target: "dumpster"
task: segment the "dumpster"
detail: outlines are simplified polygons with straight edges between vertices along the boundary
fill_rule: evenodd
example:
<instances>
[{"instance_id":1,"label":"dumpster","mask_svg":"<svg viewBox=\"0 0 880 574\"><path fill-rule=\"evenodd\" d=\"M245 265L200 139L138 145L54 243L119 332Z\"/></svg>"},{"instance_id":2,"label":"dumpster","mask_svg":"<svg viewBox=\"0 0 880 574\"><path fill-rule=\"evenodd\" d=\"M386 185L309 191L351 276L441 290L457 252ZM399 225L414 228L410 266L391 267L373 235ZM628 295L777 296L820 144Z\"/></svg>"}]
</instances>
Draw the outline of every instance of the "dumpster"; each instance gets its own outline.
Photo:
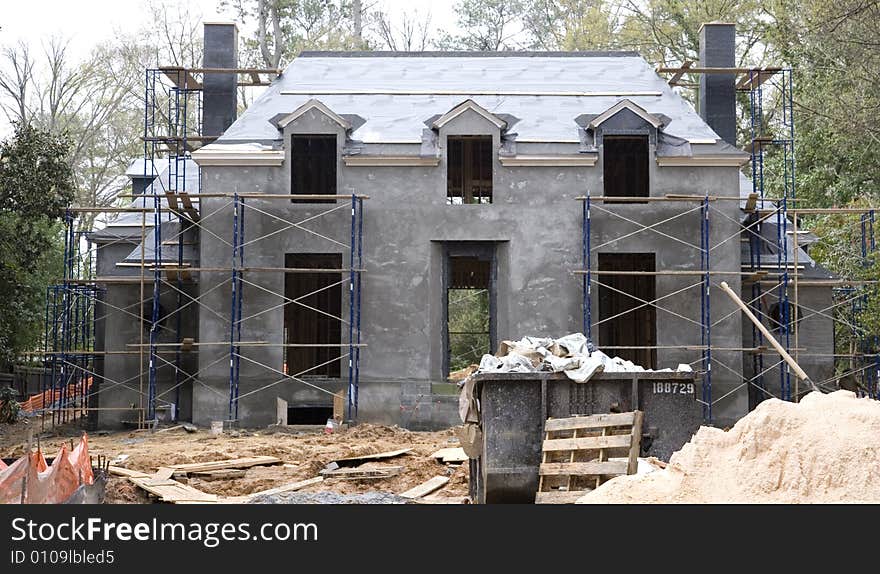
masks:
<instances>
[{"instance_id":1,"label":"dumpster","mask_svg":"<svg viewBox=\"0 0 880 574\"><path fill-rule=\"evenodd\" d=\"M700 374L691 372L644 372L596 373L587 383L576 383L562 373L539 372L521 373L481 373L474 375L474 397L479 401L482 444L479 457L470 459L470 496L477 503L533 503L537 489L545 421L549 418L640 410L644 412L641 456L653 456L665 460L691 438L702 422L702 406L696 399Z\"/></svg>"}]
</instances>

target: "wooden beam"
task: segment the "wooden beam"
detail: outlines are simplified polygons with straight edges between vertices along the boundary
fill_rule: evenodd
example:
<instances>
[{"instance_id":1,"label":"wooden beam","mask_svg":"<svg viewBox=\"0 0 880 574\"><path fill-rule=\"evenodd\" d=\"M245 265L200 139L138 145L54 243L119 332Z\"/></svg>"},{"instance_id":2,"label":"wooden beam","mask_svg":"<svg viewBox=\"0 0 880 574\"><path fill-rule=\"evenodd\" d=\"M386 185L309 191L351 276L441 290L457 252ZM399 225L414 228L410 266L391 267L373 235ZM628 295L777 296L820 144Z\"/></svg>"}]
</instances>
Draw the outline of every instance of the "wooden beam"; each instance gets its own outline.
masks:
<instances>
[{"instance_id":1,"label":"wooden beam","mask_svg":"<svg viewBox=\"0 0 880 574\"><path fill-rule=\"evenodd\" d=\"M281 464L281 459L273 456L255 456L219 461L213 461L207 462L170 465L169 468L179 471L196 472L234 468L246 468L254 466Z\"/></svg>"},{"instance_id":2,"label":"wooden beam","mask_svg":"<svg viewBox=\"0 0 880 574\"><path fill-rule=\"evenodd\" d=\"M625 413L613 413L584 416L577 416L554 419L548 419L545 424L545 432L549 432L567 430L572 430L582 428L595 428L619 426L628 426L633 424L635 416L633 412Z\"/></svg>"},{"instance_id":3,"label":"wooden beam","mask_svg":"<svg viewBox=\"0 0 880 574\"><path fill-rule=\"evenodd\" d=\"M400 494L401 497L405 498L414 499L423 497L439 489L449 482L449 478L444 476L435 476L427 481L412 488Z\"/></svg>"},{"instance_id":4,"label":"wooden beam","mask_svg":"<svg viewBox=\"0 0 880 574\"><path fill-rule=\"evenodd\" d=\"M673 77L669 79L668 83L671 87L677 85L682 76L686 73L687 69L691 68L694 62L692 61L684 61L680 69L674 73Z\"/></svg>"},{"instance_id":5,"label":"wooden beam","mask_svg":"<svg viewBox=\"0 0 880 574\"><path fill-rule=\"evenodd\" d=\"M631 435L611 435L607 436L598 436L578 438L548 439L543 442L543 450L548 452L553 451L563 451L593 449L620 448L629 448L631 445Z\"/></svg>"}]
</instances>

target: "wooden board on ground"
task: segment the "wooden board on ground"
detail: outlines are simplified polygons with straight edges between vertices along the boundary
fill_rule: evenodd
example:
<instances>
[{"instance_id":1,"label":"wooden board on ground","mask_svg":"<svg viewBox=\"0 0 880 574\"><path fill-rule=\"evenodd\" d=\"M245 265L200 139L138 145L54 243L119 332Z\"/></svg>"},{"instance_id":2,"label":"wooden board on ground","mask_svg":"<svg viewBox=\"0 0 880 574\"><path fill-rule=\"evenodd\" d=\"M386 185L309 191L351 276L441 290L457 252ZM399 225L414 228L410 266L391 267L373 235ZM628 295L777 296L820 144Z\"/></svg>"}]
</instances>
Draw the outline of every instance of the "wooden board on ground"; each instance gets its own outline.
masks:
<instances>
[{"instance_id":1,"label":"wooden board on ground","mask_svg":"<svg viewBox=\"0 0 880 574\"><path fill-rule=\"evenodd\" d=\"M113 466L109 466L108 470L111 475L132 478L148 478L152 476L148 474L143 472L142 472L121 467Z\"/></svg>"},{"instance_id":2,"label":"wooden board on ground","mask_svg":"<svg viewBox=\"0 0 880 574\"><path fill-rule=\"evenodd\" d=\"M412 488L400 494L401 497L414 499L423 497L439 489L449 482L449 478L444 476L435 476L427 481Z\"/></svg>"},{"instance_id":3,"label":"wooden board on ground","mask_svg":"<svg viewBox=\"0 0 880 574\"><path fill-rule=\"evenodd\" d=\"M451 447L441 449L435 452L431 456L434 458L439 460L444 463L459 463L467 461L469 457L465 453L462 447Z\"/></svg>"},{"instance_id":4,"label":"wooden board on ground","mask_svg":"<svg viewBox=\"0 0 880 574\"><path fill-rule=\"evenodd\" d=\"M378 479L391 477L400 474L404 467L402 466L380 465L366 468L360 467L353 468L347 467L332 469L325 469L319 472L326 479L332 478L337 479L353 480Z\"/></svg>"},{"instance_id":5,"label":"wooden board on ground","mask_svg":"<svg viewBox=\"0 0 880 574\"><path fill-rule=\"evenodd\" d=\"M336 459L335 462L340 466L351 466L364 461L383 459L396 457L407 453L413 450L411 447L402 449L377 453L350 457L340 459Z\"/></svg>"},{"instance_id":6,"label":"wooden board on ground","mask_svg":"<svg viewBox=\"0 0 880 574\"><path fill-rule=\"evenodd\" d=\"M189 473L236 468L248 468L253 466L272 465L283 462L279 458L271 456L255 456L219 461L214 461L199 463L194 463L170 465L169 468L179 471L184 471Z\"/></svg>"},{"instance_id":7,"label":"wooden board on ground","mask_svg":"<svg viewBox=\"0 0 880 574\"><path fill-rule=\"evenodd\" d=\"M471 502L469 498L465 496L448 496L430 495L419 498L413 500L416 502L422 504L470 504Z\"/></svg>"},{"instance_id":8,"label":"wooden board on ground","mask_svg":"<svg viewBox=\"0 0 880 574\"><path fill-rule=\"evenodd\" d=\"M193 477L208 481L219 480L226 480L242 478L246 476L246 469L221 469L217 470L195 472L191 473Z\"/></svg>"},{"instance_id":9,"label":"wooden board on ground","mask_svg":"<svg viewBox=\"0 0 880 574\"><path fill-rule=\"evenodd\" d=\"M613 413L552 419L546 420L542 459L539 469L539 484L535 502L539 504L565 504L572 503L613 477L635 473L637 469L643 414L640 410L627 413Z\"/></svg>"},{"instance_id":10,"label":"wooden board on ground","mask_svg":"<svg viewBox=\"0 0 880 574\"><path fill-rule=\"evenodd\" d=\"M194 501L209 503L213 503L217 502L217 496L200 491L197 489L170 479L160 479L132 477L128 479L144 490L158 497L161 501L175 503L182 501Z\"/></svg>"},{"instance_id":11,"label":"wooden board on ground","mask_svg":"<svg viewBox=\"0 0 880 574\"><path fill-rule=\"evenodd\" d=\"M174 473L176 472L175 469L168 467L160 467L152 476L153 479L167 479L171 478Z\"/></svg>"}]
</instances>

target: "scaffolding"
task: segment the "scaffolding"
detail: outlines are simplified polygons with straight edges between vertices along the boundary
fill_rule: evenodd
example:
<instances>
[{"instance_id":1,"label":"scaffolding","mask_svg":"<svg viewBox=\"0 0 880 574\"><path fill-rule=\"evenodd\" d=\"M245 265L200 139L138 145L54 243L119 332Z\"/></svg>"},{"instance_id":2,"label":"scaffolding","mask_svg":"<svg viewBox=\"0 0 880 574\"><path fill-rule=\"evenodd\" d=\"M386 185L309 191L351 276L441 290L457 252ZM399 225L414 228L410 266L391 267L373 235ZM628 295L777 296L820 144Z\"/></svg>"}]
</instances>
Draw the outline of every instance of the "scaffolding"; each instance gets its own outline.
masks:
<instances>
[{"instance_id":1,"label":"scaffolding","mask_svg":"<svg viewBox=\"0 0 880 574\"><path fill-rule=\"evenodd\" d=\"M42 387L52 395L46 409L53 423L69 421L77 413L101 410L93 399L97 394L119 386L138 394L137 408L107 407L138 412L138 427L155 426L159 406L180 405L180 390L186 383L200 384L200 369L186 370L182 358L205 347L225 349L204 369L228 360L228 387L224 394L227 423L237 424L241 399L283 383L294 382L336 395L307 377L310 371L333 361L347 361L346 418L357 420L361 350L367 346L361 339L361 307L363 264L363 202L368 196L356 194L300 196L253 193L201 193L201 171L192 165L191 152L215 138L201 134L201 73L234 73L251 77L240 86L266 85L260 75L278 74L277 70L248 69L160 68L145 71L143 157L143 178L153 180L152 193L136 194L133 207L71 208L65 216L64 277L47 291L44 361L48 374ZM856 342L848 354L833 352L834 361L850 360L848 373L862 377L862 393L880 398L878 336L858 327L855 318L864 313L868 290L877 282L848 280L804 281L799 270L798 218L827 213L854 216L862 232L861 252L865 261L875 252L874 209L808 209L796 204L794 131L791 69L709 68L659 68L674 75L708 73L736 74L738 90L748 94L752 193L746 198L702 194L638 198L639 203L659 201L682 208L671 216L647 225L606 207L607 198L586 193L582 198L582 268L583 332L594 341L593 286L606 286L602 275L617 273L593 268L591 255L610 244L620 245L635 234L658 234L700 254L699 269L657 269L650 274L693 278L684 288L638 304L678 316L697 327L691 344L673 348L693 353L703 382L699 398L705 419L711 422L716 404L743 386L756 389L760 396L797 400L801 392L783 360L765 361L771 355L759 330L753 328L751 347L725 347L713 343L713 329L735 315L713 316L711 293L720 277L735 276L751 289L748 304L757 317L774 320L763 302L766 294L777 299L780 342L795 357L817 355L799 346L798 313L831 317L835 323L847 326ZM294 305L320 313L301 300L262 286L255 276L319 272L338 276L348 292L346 312L331 316L347 329L347 339L339 343L271 342L246 339L247 325L260 315ZM128 213L140 215L140 260L136 277L97 277L93 266L96 247L74 228L77 212ZM292 231L319 238L349 257L347 266L313 269L247 265L252 244ZM149 334L118 352L95 349L96 303L110 284L139 286L138 313L129 307L108 309L147 322ZM203 308L202 295L229 283L228 340L204 341L185 340L182 311L192 306ZM295 374L253 358L247 351L255 347L316 347L339 348L339 355ZM229 246L229 264L215 267L194 266L185 260L186 237L195 233L207 234ZM110 355L138 355L140 368L130 377L114 381L100 374L99 360ZM712 252L722 244L746 238L749 258L738 270L719 269ZM637 229L595 246L593 220L595 212L633 224ZM798 303L798 288L815 284L835 288L835 302L827 309L807 309ZM734 221L718 204L729 201L739 202L749 218L735 221L738 232L712 244L710 230L716 221ZM344 241L309 229L306 223L347 210ZM207 199L221 204L211 215L228 213L232 225L229 238L220 237L205 226L202 208ZM667 307L663 301L699 290L699 320L695 321ZM687 220L699 219L700 243L681 240L661 228ZM276 380L242 393L242 363L271 374ZM782 183L775 198L764 192L774 162L766 161L774 148L782 151ZM279 302L247 315L245 291L267 292ZM745 377L718 356L727 353L747 353L751 359L753 376ZM732 373L741 383L720 397L713 387L713 370ZM195 297L185 290L206 272L225 276ZM312 201L310 215L300 218L278 209L293 200ZM274 222L280 228L252 237L254 217ZM171 367L175 378L169 389L159 392L159 369ZM169 312L159 305L163 289L174 293L175 305ZM762 227L775 222L775 238L768 240ZM773 368L779 371L778 386L765 380ZM835 380L823 380L818 386L830 389ZM774 117L767 113L771 106L782 111ZM320 211L317 202L334 202ZM93 391L93 382L108 383ZM161 342L162 331L173 341ZM162 324L173 318L173 327Z\"/></svg>"},{"instance_id":2,"label":"scaffolding","mask_svg":"<svg viewBox=\"0 0 880 574\"><path fill-rule=\"evenodd\" d=\"M872 288L875 282L838 279L804 281L800 275L798 218L825 213L860 215L862 256L866 261L875 248L873 236L873 209L809 209L794 205L797 200L795 173L795 137L792 70L787 68L696 68L689 63L679 68L657 68L658 73L671 73L670 85L694 86L680 82L685 74L734 74L736 90L748 95L749 142L744 151L750 154L752 192L747 198L704 195L626 198L587 195L576 198L582 202L582 267L574 272L580 275L583 304L583 331L592 343L594 326L615 317L594 320L593 286L610 288L602 276L628 273L594 269L591 256L607 245L626 252L622 244L634 235L655 234L701 253L699 270L665 269L651 272L635 271L631 274L663 276L692 276L699 280L648 302L623 292L638 304L621 315L648 305L696 325L700 334L700 344L671 346L651 345L639 349L673 349L699 352L700 356L689 364L699 367L702 384L700 401L706 422L713 421L713 406L742 387L755 388L760 400L771 397L798 401L802 391L795 376L794 389L789 365L782 360L764 361L775 352L767 348L762 333L752 325L752 346L740 348L721 347L712 343L712 329L735 315L712 316L711 290L724 275L738 277L751 293L747 303L757 317L776 323L781 345L795 358L821 355L801 348L797 324L802 317L821 316L852 326L852 334L858 341L851 353L832 352L836 376L817 382L820 388L831 389L837 384L836 364L839 359L849 359L851 364L846 374L860 374L864 380L858 393L877 398L880 361L877 336L840 317L839 310L849 308L851 316L864 312L865 288ZM669 217L649 225L627 217L602 204L610 202L662 202L684 206ZM740 232L710 244L711 218L732 219L714 204L724 201L737 201L748 216L739 222ZM749 245L749 258L736 270L714 268L709 256L718 246L741 237ZM798 303L798 288L809 285L839 290L842 299L823 309L808 309ZM637 229L596 245L594 241L596 211L609 218L623 220ZM698 288L701 308L697 322L669 308L665 301L691 292ZM698 246L661 230L666 225L682 222L699 216L700 242ZM713 352L741 352L751 357L753 375L747 378L714 356ZM713 396L713 367L725 370L741 382L722 396ZM773 166L781 169L773 198L765 192ZM777 299L776 320L762 302L768 293ZM770 387L764 378L775 368L779 372L778 388ZM768 239L761 228L768 222L775 222L775 236ZM766 160L772 149L781 150L781 158L772 164Z\"/></svg>"},{"instance_id":3,"label":"scaffolding","mask_svg":"<svg viewBox=\"0 0 880 574\"><path fill-rule=\"evenodd\" d=\"M183 353L197 353L200 347L227 347L229 364L227 422L237 423L239 402L247 396L290 380L320 389L305 378L307 371L292 374L248 357L246 348L280 346L262 341L242 341L242 325L262 313L277 310L287 304L311 307L276 292L282 302L248 317L242 315L246 289L265 289L247 275L269 273L339 273L348 287L348 317L334 316L349 330L346 342L338 344L281 343L280 347L335 347L341 351L328 362L347 360L346 395L348 420L356 420L360 371L361 331L361 305L363 262L363 201L368 197L356 194L296 196L297 201L334 202L322 215L347 210L350 214L346 243L304 227L305 223L321 217L320 213L303 220L287 220L267 206L292 201L289 195L246 193L201 194L201 171L192 162L191 153L217 137L201 134L202 84L200 74L234 74L248 77L237 86L262 86L271 83L263 77L277 75L281 70L252 68L227 69L166 67L145 70L142 176L150 184L147 191L129 196L135 201L131 207L70 207L65 217L64 275L61 284L48 287L43 356L47 374L42 385L51 398L43 408L54 426L91 411L108 410L136 411L138 428L156 426L158 403L180 405L180 387L189 382L199 382L199 369L189 373L181 366ZM137 269L137 276L95 276L94 263L98 250L119 243L119 239L100 246L89 243L86 252L79 252L84 235L74 230L79 213L134 214L140 215L140 262L123 264ZM299 269L245 266L245 248L280 232L299 230L322 238L347 251L348 265L335 269ZM229 335L228 341L193 341L183 337L182 310L203 301L184 290L202 272L229 273L229 279L211 287L210 291L230 282ZM206 198L223 198L224 207L230 207L232 226L230 241L219 238L232 249L229 266L202 269L187 262L184 253L185 237L197 231L217 236L201 222L201 201ZM113 312L134 317L148 326L148 336L126 344L126 350L95 350L95 323ZM99 373L98 361L109 355L138 355L140 371L123 380L113 380ZM242 359L283 377L242 395L239 383ZM141 289L136 307L114 307L99 297L111 285L126 285ZM96 407L95 396L118 386L137 394L139 403L136 407ZM245 212L282 222L282 229L262 237L246 237ZM174 380L171 388L159 393L159 370L166 366L173 369ZM175 305L169 312L160 305L163 288L175 293ZM159 332L171 330L173 342L161 342ZM95 313L97 303L107 306L107 313L98 318ZM95 378L105 384L100 390L91 390ZM173 329L162 324L173 318ZM173 390L174 400L162 398Z\"/></svg>"},{"instance_id":4,"label":"scaffolding","mask_svg":"<svg viewBox=\"0 0 880 574\"><path fill-rule=\"evenodd\" d=\"M95 362L94 347L95 337L94 302L100 288L94 285L78 283L75 278L91 278L95 272L90 248L83 253L80 245L89 243L88 233L76 230L74 216L69 209L64 215L63 274L61 282L47 287L45 312L43 360L44 374L41 379L40 392L43 397L43 409L51 414L51 425L72 421L86 414ZM40 424L44 428L46 421L45 417Z\"/></svg>"}]
</instances>

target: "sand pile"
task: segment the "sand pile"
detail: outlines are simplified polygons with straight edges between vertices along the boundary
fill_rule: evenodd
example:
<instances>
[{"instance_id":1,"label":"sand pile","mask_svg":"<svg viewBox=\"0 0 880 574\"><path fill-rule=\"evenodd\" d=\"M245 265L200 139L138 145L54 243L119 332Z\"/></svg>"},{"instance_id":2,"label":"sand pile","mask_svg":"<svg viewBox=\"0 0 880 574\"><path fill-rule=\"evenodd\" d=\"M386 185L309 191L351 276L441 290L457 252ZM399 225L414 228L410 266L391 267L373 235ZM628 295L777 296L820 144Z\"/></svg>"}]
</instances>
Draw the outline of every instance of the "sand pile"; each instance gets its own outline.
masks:
<instances>
[{"instance_id":1,"label":"sand pile","mask_svg":"<svg viewBox=\"0 0 880 574\"><path fill-rule=\"evenodd\" d=\"M672 456L667 469L646 474L619 477L609 481L581 499L577 503L797 503L880 502L880 401L857 397L850 391L838 391L830 394L810 393L797 404L773 399L765 401L728 431L702 426L691 440Z\"/></svg>"}]
</instances>

